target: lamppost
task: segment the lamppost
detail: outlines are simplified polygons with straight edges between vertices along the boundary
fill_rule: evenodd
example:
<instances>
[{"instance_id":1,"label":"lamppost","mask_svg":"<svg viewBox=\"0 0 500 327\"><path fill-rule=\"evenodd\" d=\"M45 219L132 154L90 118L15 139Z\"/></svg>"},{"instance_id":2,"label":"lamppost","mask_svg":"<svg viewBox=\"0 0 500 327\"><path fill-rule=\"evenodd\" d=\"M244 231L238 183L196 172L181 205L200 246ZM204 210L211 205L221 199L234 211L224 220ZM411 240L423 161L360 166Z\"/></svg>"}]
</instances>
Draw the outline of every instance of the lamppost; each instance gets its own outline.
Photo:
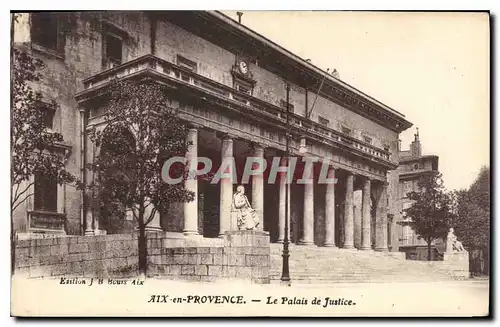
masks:
<instances>
[{"instance_id":1,"label":"lamppost","mask_svg":"<svg viewBox=\"0 0 500 327\"><path fill-rule=\"evenodd\" d=\"M285 229L283 245L283 252L282 256L283 260L282 265L282 272L281 281L289 283L291 279L289 273L289 232L289 192L288 175L290 172L288 171L289 163L289 149L290 127L290 122L289 117L290 111L289 98L290 86L288 82L286 82L286 128L285 157L287 170L286 174L285 185L285 222L284 227Z\"/></svg>"}]
</instances>

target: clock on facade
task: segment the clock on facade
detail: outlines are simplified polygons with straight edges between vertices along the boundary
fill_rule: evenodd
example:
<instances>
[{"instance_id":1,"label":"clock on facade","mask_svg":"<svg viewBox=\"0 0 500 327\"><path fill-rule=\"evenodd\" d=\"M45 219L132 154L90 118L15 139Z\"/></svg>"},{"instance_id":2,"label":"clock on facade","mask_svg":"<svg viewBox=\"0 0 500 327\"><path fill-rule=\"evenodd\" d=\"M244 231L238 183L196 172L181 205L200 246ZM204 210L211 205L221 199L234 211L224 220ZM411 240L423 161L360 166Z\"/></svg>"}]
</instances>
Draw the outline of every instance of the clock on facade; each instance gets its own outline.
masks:
<instances>
[{"instance_id":1,"label":"clock on facade","mask_svg":"<svg viewBox=\"0 0 500 327\"><path fill-rule=\"evenodd\" d=\"M248 66L246 62L244 61L240 61L239 65L239 69L242 74L247 74L248 72Z\"/></svg>"}]
</instances>

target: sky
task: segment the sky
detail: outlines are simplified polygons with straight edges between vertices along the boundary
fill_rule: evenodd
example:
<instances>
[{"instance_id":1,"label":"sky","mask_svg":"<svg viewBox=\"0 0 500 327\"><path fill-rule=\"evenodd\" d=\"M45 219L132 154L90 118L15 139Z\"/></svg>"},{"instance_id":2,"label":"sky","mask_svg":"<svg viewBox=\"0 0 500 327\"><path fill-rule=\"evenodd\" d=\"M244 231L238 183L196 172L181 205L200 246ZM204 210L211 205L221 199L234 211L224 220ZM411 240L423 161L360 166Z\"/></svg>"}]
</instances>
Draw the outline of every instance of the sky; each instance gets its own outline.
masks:
<instances>
[{"instance_id":1,"label":"sky","mask_svg":"<svg viewBox=\"0 0 500 327\"><path fill-rule=\"evenodd\" d=\"M403 150L408 149L418 126L423 153L439 155L439 169L443 175L444 185L448 190L468 188L478 175L481 166L490 164L490 78L489 19L487 15L479 13L399 13L300 11L244 11L242 18L243 24L304 59L310 58L312 63L322 69L337 69L343 81L355 87L405 115L414 126L400 134ZM227 15L237 21L236 11L223 11Z\"/></svg>"}]
</instances>

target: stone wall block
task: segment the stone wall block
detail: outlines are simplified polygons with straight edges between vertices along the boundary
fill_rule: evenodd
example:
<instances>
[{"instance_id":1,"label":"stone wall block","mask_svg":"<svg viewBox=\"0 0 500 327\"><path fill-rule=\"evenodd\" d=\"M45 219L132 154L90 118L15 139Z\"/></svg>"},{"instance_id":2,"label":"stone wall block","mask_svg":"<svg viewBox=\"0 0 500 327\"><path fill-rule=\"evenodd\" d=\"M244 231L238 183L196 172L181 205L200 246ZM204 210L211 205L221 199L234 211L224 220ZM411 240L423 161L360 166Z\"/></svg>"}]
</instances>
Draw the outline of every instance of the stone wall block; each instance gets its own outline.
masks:
<instances>
[{"instance_id":1,"label":"stone wall block","mask_svg":"<svg viewBox=\"0 0 500 327\"><path fill-rule=\"evenodd\" d=\"M227 256L224 254L213 254L213 264L216 265L226 265L227 263Z\"/></svg>"},{"instance_id":2,"label":"stone wall block","mask_svg":"<svg viewBox=\"0 0 500 327\"><path fill-rule=\"evenodd\" d=\"M89 251L88 244L86 243L70 243L69 246L69 253L84 253Z\"/></svg>"},{"instance_id":3,"label":"stone wall block","mask_svg":"<svg viewBox=\"0 0 500 327\"><path fill-rule=\"evenodd\" d=\"M181 274L181 266L179 265L167 265L168 269L167 270L169 275L180 276Z\"/></svg>"},{"instance_id":4,"label":"stone wall block","mask_svg":"<svg viewBox=\"0 0 500 327\"><path fill-rule=\"evenodd\" d=\"M195 265L182 265L181 268L181 275L194 275L195 273Z\"/></svg>"},{"instance_id":5,"label":"stone wall block","mask_svg":"<svg viewBox=\"0 0 500 327\"><path fill-rule=\"evenodd\" d=\"M268 267L269 265L269 257L264 255L245 255L245 260L246 266L250 266L253 267L257 266L264 267Z\"/></svg>"},{"instance_id":6,"label":"stone wall block","mask_svg":"<svg viewBox=\"0 0 500 327\"><path fill-rule=\"evenodd\" d=\"M206 265L195 265L195 274L197 275L204 276L208 275L208 266Z\"/></svg>"},{"instance_id":7,"label":"stone wall block","mask_svg":"<svg viewBox=\"0 0 500 327\"><path fill-rule=\"evenodd\" d=\"M196 248L197 252L197 253L202 254L206 254L210 253L210 248L208 247L198 247L200 248Z\"/></svg>"},{"instance_id":8,"label":"stone wall block","mask_svg":"<svg viewBox=\"0 0 500 327\"><path fill-rule=\"evenodd\" d=\"M250 267L237 266L236 269L236 277L242 279L251 279L252 277L252 268Z\"/></svg>"},{"instance_id":9,"label":"stone wall block","mask_svg":"<svg viewBox=\"0 0 500 327\"><path fill-rule=\"evenodd\" d=\"M244 266L246 262L245 261L245 255L230 254L232 255L227 255L227 265L234 266Z\"/></svg>"},{"instance_id":10,"label":"stone wall block","mask_svg":"<svg viewBox=\"0 0 500 327\"><path fill-rule=\"evenodd\" d=\"M214 255L212 254L207 253L203 253L201 254L197 254L197 259L198 259L197 263L199 264L203 264L207 265L213 264L213 259Z\"/></svg>"},{"instance_id":11,"label":"stone wall block","mask_svg":"<svg viewBox=\"0 0 500 327\"><path fill-rule=\"evenodd\" d=\"M224 250L224 248L222 247L211 247L210 249L210 253L217 254L222 254Z\"/></svg>"},{"instance_id":12,"label":"stone wall block","mask_svg":"<svg viewBox=\"0 0 500 327\"><path fill-rule=\"evenodd\" d=\"M208 271L208 275L210 276L221 277L223 274L223 266L215 265L208 265L207 267Z\"/></svg>"},{"instance_id":13,"label":"stone wall block","mask_svg":"<svg viewBox=\"0 0 500 327\"><path fill-rule=\"evenodd\" d=\"M269 278L270 268L268 267L260 267L256 266L258 267L252 267L251 269L251 273L253 278Z\"/></svg>"}]
</instances>

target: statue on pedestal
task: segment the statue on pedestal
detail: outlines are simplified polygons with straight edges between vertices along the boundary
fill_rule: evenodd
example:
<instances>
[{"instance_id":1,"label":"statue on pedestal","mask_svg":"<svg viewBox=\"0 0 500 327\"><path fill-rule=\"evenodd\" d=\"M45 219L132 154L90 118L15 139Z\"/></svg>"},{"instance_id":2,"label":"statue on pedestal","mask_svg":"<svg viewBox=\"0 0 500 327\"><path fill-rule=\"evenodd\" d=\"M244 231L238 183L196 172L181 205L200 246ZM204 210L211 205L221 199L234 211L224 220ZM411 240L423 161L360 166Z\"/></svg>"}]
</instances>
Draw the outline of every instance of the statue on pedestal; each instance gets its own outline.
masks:
<instances>
[{"instance_id":1,"label":"statue on pedestal","mask_svg":"<svg viewBox=\"0 0 500 327\"><path fill-rule=\"evenodd\" d=\"M236 213L237 225L239 230L254 230L259 224L259 218L256 211L252 208L245 193L244 187L240 185L237 188L236 192L233 196L233 201L232 205L234 210L232 211Z\"/></svg>"},{"instance_id":2,"label":"statue on pedestal","mask_svg":"<svg viewBox=\"0 0 500 327\"><path fill-rule=\"evenodd\" d=\"M464 252L465 250L461 242L459 241L454 233L454 229L450 228L446 238L446 252Z\"/></svg>"}]
</instances>

